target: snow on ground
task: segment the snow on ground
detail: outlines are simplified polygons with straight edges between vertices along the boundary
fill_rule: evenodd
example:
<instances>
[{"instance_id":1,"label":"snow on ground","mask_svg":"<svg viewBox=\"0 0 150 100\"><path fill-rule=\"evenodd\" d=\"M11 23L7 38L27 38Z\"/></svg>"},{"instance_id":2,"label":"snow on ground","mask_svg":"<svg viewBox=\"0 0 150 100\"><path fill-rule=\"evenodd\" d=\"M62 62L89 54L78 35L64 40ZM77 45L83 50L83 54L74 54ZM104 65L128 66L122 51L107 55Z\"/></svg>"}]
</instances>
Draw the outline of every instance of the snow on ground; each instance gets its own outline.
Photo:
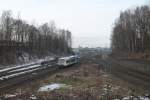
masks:
<instances>
[{"instance_id":1,"label":"snow on ground","mask_svg":"<svg viewBox=\"0 0 150 100\"><path fill-rule=\"evenodd\" d=\"M135 96L125 96L127 97L123 97L122 100L150 100L150 98L143 96L133 97Z\"/></svg>"},{"instance_id":2,"label":"snow on ground","mask_svg":"<svg viewBox=\"0 0 150 100\"><path fill-rule=\"evenodd\" d=\"M45 59L53 60L55 58L51 57L46 57L43 59L38 59L27 63L20 65L16 65L15 67L15 65L12 67L7 68L3 69L0 70L0 73L3 72L11 70L15 68L18 68L31 65L34 64L39 64L43 61L45 61Z\"/></svg>"},{"instance_id":3,"label":"snow on ground","mask_svg":"<svg viewBox=\"0 0 150 100\"><path fill-rule=\"evenodd\" d=\"M38 70L40 68L37 68L35 69L22 72L9 75L0 77L0 81L1 80L13 77L24 74L32 72Z\"/></svg>"},{"instance_id":4,"label":"snow on ground","mask_svg":"<svg viewBox=\"0 0 150 100\"><path fill-rule=\"evenodd\" d=\"M38 91L40 92L49 91L56 90L54 89L59 89L65 87L63 88L67 87L69 87L65 84L54 83L54 84L47 85L40 87Z\"/></svg>"},{"instance_id":5,"label":"snow on ground","mask_svg":"<svg viewBox=\"0 0 150 100\"><path fill-rule=\"evenodd\" d=\"M32 100L37 100L37 97L33 95L29 98Z\"/></svg>"},{"instance_id":6,"label":"snow on ground","mask_svg":"<svg viewBox=\"0 0 150 100\"><path fill-rule=\"evenodd\" d=\"M9 98L16 97L16 95L12 94L7 94L6 93L5 98Z\"/></svg>"},{"instance_id":7,"label":"snow on ground","mask_svg":"<svg viewBox=\"0 0 150 100\"><path fill-rule=\"evenodd\" d=\"M22 68L15 70L10 71L10 73L13 72L21 71L34 68L37 68L42 65L32 65L34 66L30 66L28 67Z\"/></svg>"},{"instance_id":8,"label":"snow on ground","mask_svg":"<svg viewBox=\"0 0 150 100\"><path fill-rule=\"evenodd\" d=\"M31 63L21 64L23 65L18 65L13 67L7 68L0 70L0 72L2 72L10 70L16 68L18 68L31 65L34 64L38 63L36 62L29 62Z\"/></svg>"}]
</instances>

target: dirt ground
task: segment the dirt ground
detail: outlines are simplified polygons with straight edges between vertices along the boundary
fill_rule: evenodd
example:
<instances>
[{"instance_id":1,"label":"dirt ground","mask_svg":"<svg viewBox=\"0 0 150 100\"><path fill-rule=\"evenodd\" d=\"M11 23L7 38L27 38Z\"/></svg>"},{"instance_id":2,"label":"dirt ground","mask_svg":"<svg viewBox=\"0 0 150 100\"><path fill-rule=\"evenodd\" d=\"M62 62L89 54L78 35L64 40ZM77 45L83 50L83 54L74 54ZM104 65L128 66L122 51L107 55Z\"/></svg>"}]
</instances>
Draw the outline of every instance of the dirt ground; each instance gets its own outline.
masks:
<instances>
[{"instance_id":1,"label":"dirt ground","mask_svg":"<svg viewBox=\"0 0 150 100\"><path fill-rule=\"evenodd\" d=\"M41 79L34 80L21 85L11 89L7 91L2 95L1 96L2 100L51 100L116 100L114 99L119 100L124 98L128 96L128 98L131 97L144 96L143 90L137 92L132 85L126 82L107 73L102 70L101 71L101 66L98 65L93 63L89 64L83 63L78 65L74 65L68 68L63 69L60 71L56 73L49 75L45 76ZM46 85L51 84L53 83L57 83L66 84L68 87L56 89L51 91L46 91L42 92L38 91L40 87ZM129 99L123 99L126 100L131 100Z\"/></svg>"}]
</instances>

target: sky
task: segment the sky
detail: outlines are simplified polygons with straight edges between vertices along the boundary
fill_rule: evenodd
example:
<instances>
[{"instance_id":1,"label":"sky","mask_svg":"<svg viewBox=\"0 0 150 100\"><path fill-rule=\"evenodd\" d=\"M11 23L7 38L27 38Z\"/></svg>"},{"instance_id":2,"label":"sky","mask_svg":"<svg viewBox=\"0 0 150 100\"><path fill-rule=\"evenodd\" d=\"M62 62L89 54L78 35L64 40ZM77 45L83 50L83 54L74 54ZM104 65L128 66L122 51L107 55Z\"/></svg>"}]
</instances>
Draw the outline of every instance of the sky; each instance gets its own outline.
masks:
<instances>
[{"instance_id":1,"label":"sky","mask_svg":"<svg viewBox=\"0 0 150 100\"><path fill-rule=\"evenodd\" d=\"M113 24L115 21L119 16L120 12L125 10L129 8L134 8L134 7L142 5L148 2L148 0L0 0L0 14L1 14L3 10L12 10L14 16L17 17L19 13L20 17L25 20L29 23L40 24L54 20L56 24L57 27L63 29L67 29L71 31L72 33L73 43L73 47L80 47L78 46L87 47L109 47L110 45L110 40Z\"/></svg>"}]
</instances>

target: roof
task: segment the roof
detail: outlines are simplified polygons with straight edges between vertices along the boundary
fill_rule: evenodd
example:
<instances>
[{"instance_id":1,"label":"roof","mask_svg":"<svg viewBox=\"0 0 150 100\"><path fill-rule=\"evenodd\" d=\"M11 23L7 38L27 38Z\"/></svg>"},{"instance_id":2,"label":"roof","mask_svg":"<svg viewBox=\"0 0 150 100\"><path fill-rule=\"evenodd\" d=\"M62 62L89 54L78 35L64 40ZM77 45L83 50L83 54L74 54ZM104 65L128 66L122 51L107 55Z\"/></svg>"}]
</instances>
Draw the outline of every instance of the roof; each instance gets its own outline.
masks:
<instances>
[{"instance_id":1,"label":"roof","mask_svg":"<svg viewBox=\"0 0 150 100\"><path fill-rule=\"evenodd\" d=\"M69 56L67 57L63 57L58 59L66 59L67 60L72 58L76 56Z\"/></svg>"}]
</instances>

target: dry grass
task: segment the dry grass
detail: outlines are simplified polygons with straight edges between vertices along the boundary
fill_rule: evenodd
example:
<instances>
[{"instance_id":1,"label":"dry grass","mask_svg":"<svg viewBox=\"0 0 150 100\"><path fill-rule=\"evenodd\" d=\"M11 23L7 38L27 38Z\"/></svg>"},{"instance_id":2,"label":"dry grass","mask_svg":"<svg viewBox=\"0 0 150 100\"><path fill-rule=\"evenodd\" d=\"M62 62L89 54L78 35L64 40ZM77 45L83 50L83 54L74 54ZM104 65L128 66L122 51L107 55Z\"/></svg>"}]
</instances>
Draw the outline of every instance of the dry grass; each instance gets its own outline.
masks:
<instances>
[{"instance_id":1,"label":"dry grass","mask_svg":"<svg viewBox=\"0 0 150 100\"><path fill-rule=\"evenodd\" d=\"M23 99L28 97L29 98L33 93L38 99L39 100L111 100L116 98L120 98L125 95L127 95L129 94L131 90L126 87L124 82L121 82L121 81L111 77L111 75L109 75L100 70L99 66L95 64L83 64L79 66L81 67L73 68L69 68L69 70L65 70L58 73L52 75L44 79L35 81L23 86L24 87L19 87L14 91L12 92L20 93L18 92L22 91L21 96L18 97L22 99L20 100L29 100L27 99ZM39 87L43 85L51 84L52 83L60 83L65 84L70 86L70 88L60 88L60 89L47 92L38 92Z\"/></svg>"}]
</instances>

